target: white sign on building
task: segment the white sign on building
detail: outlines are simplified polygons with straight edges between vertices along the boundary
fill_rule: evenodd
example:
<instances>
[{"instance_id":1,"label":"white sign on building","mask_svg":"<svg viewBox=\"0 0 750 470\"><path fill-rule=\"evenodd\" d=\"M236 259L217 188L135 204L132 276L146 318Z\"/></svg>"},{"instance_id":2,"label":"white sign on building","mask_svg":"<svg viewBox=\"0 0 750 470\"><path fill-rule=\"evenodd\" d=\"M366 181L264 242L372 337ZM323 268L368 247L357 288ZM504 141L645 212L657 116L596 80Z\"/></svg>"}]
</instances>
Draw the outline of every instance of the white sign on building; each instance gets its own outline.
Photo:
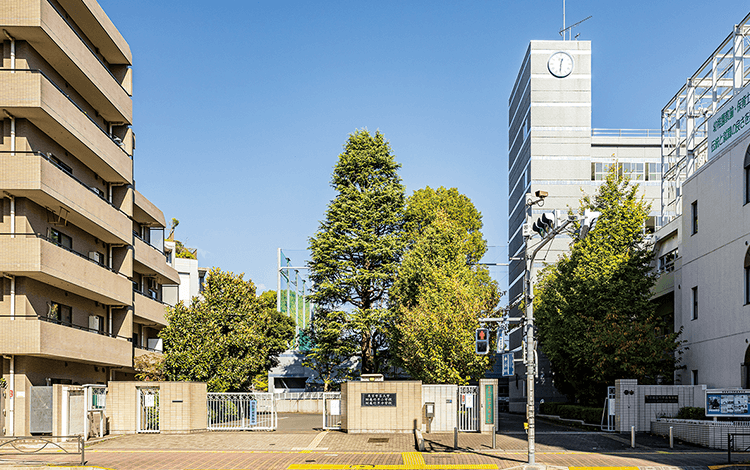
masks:
<instances>
[{"instance_id":1,"label":"white sign on building","mask_svg":"<svg viewBox=\"0 0 750 470\"><path fill-rule=\"evenodd\" d=\"M718 109L716 113L709 118L708 125L708 160L712 159L723 150L727 148L750 128L750 84L735 94L732 98Z\"/></svg>"}]
</instances>

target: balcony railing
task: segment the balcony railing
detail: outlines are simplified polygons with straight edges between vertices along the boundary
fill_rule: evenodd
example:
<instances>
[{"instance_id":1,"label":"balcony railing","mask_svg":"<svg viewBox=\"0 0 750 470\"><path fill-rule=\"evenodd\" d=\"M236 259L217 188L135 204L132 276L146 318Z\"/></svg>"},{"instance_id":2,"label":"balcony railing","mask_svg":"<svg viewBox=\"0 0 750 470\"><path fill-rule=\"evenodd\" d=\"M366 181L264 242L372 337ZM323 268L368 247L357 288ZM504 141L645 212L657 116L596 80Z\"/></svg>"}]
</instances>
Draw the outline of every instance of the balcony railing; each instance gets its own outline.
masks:
<instances>
[{"instance_id":1,"label":"balcony railing","mask_svg":"<svg viewBox=\"0 0 750 470\"><path fill-rule=\"evenodd\" d=\"M76 251L61 244L40 233L0 233L0 236L32 237L41 239L51 244L59 247L69 252L103 268L118 275L125 277L123 274L110 268L105 264L92 259L86 255Z\"/></svg>"},{"instance_id":2,"label":"balcony railing","mask_svg":"<svg viewBox=\"0 0 750 470\"><path fill-rule=\"evenodd\" d=\"M106 331L94 329L89 327L41 315L0 315L0 318L10 318L19 319L30 318L67 327L96 334L113 338L117 338L132 342L132 338L111 334Z\"/></svg>"},{"instance_id":3,"label":"balcony railing","mask_svg":"<svg viewBox=\"0 0 750 470\"><path fill-rule=\"evenodd\" d=\"M133 291L138 294L145 297L164 305L165 306L171 307L172 306L166 303L162 300L158 298L143 292L134 285L133 287Z\"/></svg>"},{"instance_id":4,"label":"balcony railing","mask_svg":"<svg viewBox=\"0 0 750 470\"><path fill-rule=\"evenodd\" d=\"M81 185L104 201L116 210L127 216L127 214L108 200L105 196L88 185L60 166L60 165L50 158L50 156L55 156L50 153L48 155L38 151L0 151L0 154L10 154L14 153L18 156L27 156L32 155L41 157L49 162L72 180Z\"/></svg>"},{"instance_id":5,"label":"balcony railing","mask_svg":"<svg viewBox=\"0 0 750 470\"><path fill-rule=\"evenodd\" d=\"M97 122L79 105L58 85L46 75L43 71L36 69L0 69L0 72L13 73L25 72L26 73L35 73L39 74L53 86L92 123L124 153L130 158L133 159L132 155L128 154L122 146L122 142L118 137L117 139L111 135Z\"/></svg>"},{"instance_id":6,"label":"balcony railing","mask_svg":"<svg viewBox=\"0 0 750 470\"><path fill-rule=\"evenodd\" d=\"M158 252L163 256L166 256L163 250L162 250L154 245L149 241L146 241L137 231L133 230L133 235L137 238L142 241L147 245L154 249Z\"/></svg>"},{"instance_id":7,"label":"balcony railing","mask_svg":"<svg viewBox=\"0 0 750 470\"><path fill-rule=\"evenodd\" d=\"M47 0L47 2L66 24L74 34L78 37L81 42L91 53L109 74L114 80L125 92L128 96L132 96L128 92L122 85L109 68L101 59L91 47L72 26L66 18L51 1Z\"/></svg>"}]
</instances>

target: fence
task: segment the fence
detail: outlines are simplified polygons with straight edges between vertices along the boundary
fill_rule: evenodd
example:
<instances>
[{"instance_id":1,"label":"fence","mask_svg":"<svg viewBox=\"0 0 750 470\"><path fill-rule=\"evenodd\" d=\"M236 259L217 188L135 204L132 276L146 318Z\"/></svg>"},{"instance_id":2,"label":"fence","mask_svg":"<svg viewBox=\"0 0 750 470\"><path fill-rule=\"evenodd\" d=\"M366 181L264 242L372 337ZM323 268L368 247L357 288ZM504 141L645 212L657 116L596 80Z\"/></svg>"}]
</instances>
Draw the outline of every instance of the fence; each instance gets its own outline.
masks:
<instances>
[{"instance_id":1,"label":"fence","mask_svg":"<svg viewBox=\"0 0 750 470\"><path fill-rule=\"evenodd\" d=\"M474 432L479 431L479 407L480 407L478 390L478 386L458 386L458 430L464 432Z\"/></svg>"},{"instance_id":2,"label":"fence","mask_svg":"<svg viewBox=\"0 0 750 470\"><path fill-rule=\"evenodd\" d=\"M651 423L651 433L659 435L669 435L669 427L673 428L673 435L676 439L714 449L728 449L729 434L735 435L735 446L743 448L750 446L750 422L721 422L694 420L685 420L669 418L662 418Z\"/></svg>"},{"instance_id":3,"label":"fence","mask_svg":"<svg viewBox=\"0 0 750 470\"><path fill-rule=\"evenodd\" d=\"M207 393L208 430L275 430L277 426L277 416L274 393Z\"/></svg>"},{"instance_id":4,"label":"fence","mask_svg":"<svg viewBox=\"0 0 750 470\"><path fill-rule=\"evenodd\" d=\"M87 439L90 437L103 437L106 432L106 418L105 414L106 406L107 387L102 385L84 385L85 395L85 403L86 415L84 423L84 438Z\"/></svg>"},{"instance_id":5,"label":"fence","mask_svg":"<svg viewBox=\"0 0 750 470\"><path fill-rule=\"evenodd\" d=\"M276 411L282 413L288 412L295 413L322 413L324 410L324 392L275 392L274 397L276 405Z\"/></svg>"},{"instance_id":6,"label":"fence","mask_svg":"<svg viewBox=\"0 0 750 470\"><path fill-rule=\"evenodd\" d=\"M58 455L62 453L75 455L80 454L80 464L82 467L85 463L85 456L84 441L81 436L19 436L15 437L0 437L0 456L11 456L28 454L39 455Z\"/></svg>"}]
</instances>

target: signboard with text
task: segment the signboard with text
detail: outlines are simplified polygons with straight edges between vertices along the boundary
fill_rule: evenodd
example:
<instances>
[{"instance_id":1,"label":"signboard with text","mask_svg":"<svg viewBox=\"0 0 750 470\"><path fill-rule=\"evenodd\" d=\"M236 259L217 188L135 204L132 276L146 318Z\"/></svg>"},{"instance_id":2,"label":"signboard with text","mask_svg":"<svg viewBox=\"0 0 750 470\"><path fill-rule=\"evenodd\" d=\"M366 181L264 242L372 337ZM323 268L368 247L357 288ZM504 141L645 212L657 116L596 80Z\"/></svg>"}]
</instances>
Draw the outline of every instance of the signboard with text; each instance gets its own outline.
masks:
<instances>
[{"instance_id":1,"label":"signboard with text","mask_svg":"<svg viewBox=\"0 0 750 470\"><path fill-rule=\"evenodd\" d=\"M710 117L708 121L708 160L710 160L724 149L727 148L750 128L750 84L739 91Z\"/></svg>"},{"instance_id":2,"label":"signboard with text","mask_svg":"<svg viewBox=\"0 0 750 470\"><path fill-rule=\"evenodd\" d=\"M750 399L750 390L743 390L739 389L731 390L706 390L706 416L711 417L750 417L748 406Z\"/></svg>"},{"instance_id":3,"label":"signboard with text","mask_svg":"<svg viewBox=\"0 0 750 470\"><path fill-rule=\"evenodd\" d=\"M397 393L361 393L361 406L366 407L366 406L381 407L397 407Z\"/></svg>"}]
</instances>

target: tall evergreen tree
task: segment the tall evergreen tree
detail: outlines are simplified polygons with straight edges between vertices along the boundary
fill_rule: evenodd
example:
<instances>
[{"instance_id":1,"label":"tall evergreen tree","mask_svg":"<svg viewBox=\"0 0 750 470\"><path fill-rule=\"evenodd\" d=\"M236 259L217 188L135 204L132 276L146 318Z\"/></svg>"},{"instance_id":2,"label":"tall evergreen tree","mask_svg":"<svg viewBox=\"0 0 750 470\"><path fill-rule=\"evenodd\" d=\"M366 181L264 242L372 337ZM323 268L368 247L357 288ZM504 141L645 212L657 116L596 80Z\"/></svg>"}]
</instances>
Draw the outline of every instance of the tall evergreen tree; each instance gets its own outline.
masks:
<instances>
[{"instance_id":1,"label":"tall evergreen tree","mask_svg":"<svg viewBox=\"0 0 750 470\"><path fill-rule=\"evenodd\" d=\"M366 130L359 130L350 135L334 169L331 183L337 194L327 208L325 219L314 236L310 238L311 259L308 264L313 285L310 299L319 307L315 315L325 315L329 312L344 310L349 312L348 327L358 342L362 373L375 373L381 370L385 343L384 326L388 322L387 295L396 275L405 242L403 235L404 188L398 175L399 166L389 144L379 131L372 135Z\"/></svg>"},{"instance_id":2,"label":"tall evergreen tree","mask_svg":"<svg viewBox=\"0 0 750 470\"><path fill-rule=\"evenodd\" d=\"M583 240L574 241L571 252L543 270L535 287L534 309L540 345L551 362L555 386L570 398L588 404L599 404L607 385L613 385L616 379L633 378L642 383L654 383L660 379L670 382L679 359L679 334L662 318L657 315L656 306L651 300L651 289L656 279L651 273L652 249L646 244L644 227L651 206L638 195L638 186L630 183L629 178L618 173L614 164L606 179L593 197L587 196L581 200L580 214L587 208L601 212L595 227Z\"/></svg>"}]
</instances>

